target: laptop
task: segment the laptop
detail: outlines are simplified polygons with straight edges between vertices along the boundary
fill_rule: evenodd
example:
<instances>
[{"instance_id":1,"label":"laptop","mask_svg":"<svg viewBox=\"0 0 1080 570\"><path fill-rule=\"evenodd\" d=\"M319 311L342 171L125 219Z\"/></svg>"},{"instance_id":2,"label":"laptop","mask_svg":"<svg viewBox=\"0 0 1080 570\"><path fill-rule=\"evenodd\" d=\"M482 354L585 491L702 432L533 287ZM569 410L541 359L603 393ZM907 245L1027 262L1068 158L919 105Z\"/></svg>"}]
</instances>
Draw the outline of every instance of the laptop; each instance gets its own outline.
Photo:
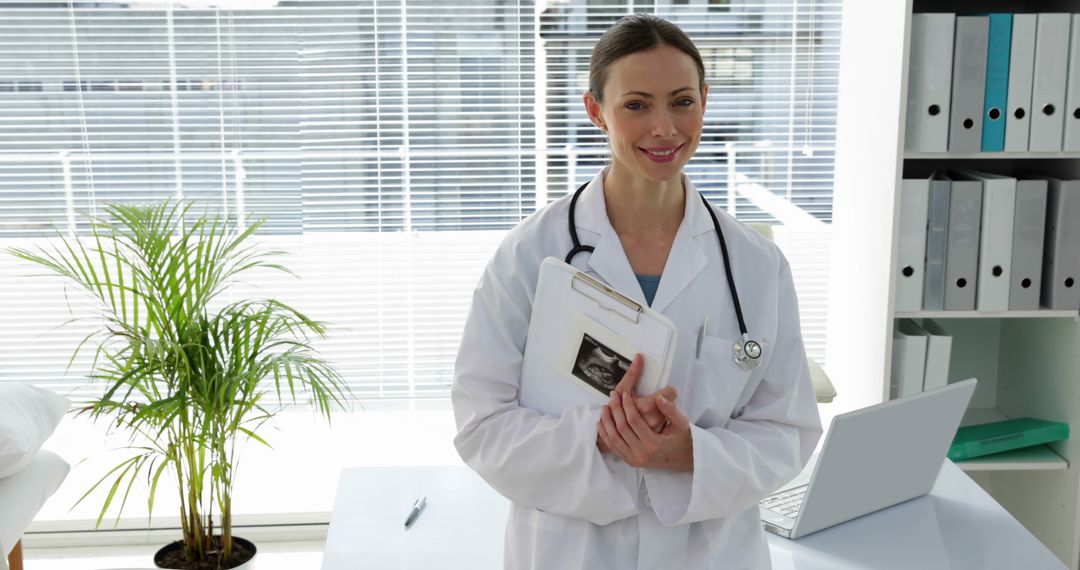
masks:
<instances>
[{"instance_id":1,"label":"laptop","mask_svg":"<svg viewBox=\"0 0 1080 570\"><path fill-rule=\"evenodd\" d=\"M926 494L931 490L975 388L976 380L972 378L940 388L857 410L834 417L820 453L814 455L801 474L779 490L760 502L761 519L766 531L788 538L798 538Z\"/></svg>"}]
</instances>

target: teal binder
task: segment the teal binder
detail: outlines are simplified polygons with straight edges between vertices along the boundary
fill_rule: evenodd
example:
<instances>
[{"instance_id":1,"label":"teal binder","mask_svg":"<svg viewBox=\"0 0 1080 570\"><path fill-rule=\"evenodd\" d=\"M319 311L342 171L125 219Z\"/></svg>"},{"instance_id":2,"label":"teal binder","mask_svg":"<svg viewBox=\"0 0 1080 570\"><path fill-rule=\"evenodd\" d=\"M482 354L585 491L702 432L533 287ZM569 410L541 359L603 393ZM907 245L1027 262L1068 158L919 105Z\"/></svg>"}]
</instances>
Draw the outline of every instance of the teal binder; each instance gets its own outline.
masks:
<instances>
[{"instance_id":1,"label":"teal binder","mask_svg":"<svg viewBox=\"0 0 1080 570\"><path fill-rule=\"evenodd\" d=\"M1015 419L969 426L959 428L947 455L950 460L958 461L1011 450L1068 439L1069 435L1069 426L1065 423L1048 421L1031 418L1019 418Z\"/></svg>"},{"instance_id":2,"label":"teal binder","mask_svg":"<svg viewBox=\"0 0 1080 570\"><path fill-rule=\"evenodd\" d=\"M989 15L989 29L987 63L981 148L982 152L998 152L1004 150L1007 106L1007 97L1009 78L1009 67L1011 52L1012 14L996 13Z\"/></svg>"}]
</instances>

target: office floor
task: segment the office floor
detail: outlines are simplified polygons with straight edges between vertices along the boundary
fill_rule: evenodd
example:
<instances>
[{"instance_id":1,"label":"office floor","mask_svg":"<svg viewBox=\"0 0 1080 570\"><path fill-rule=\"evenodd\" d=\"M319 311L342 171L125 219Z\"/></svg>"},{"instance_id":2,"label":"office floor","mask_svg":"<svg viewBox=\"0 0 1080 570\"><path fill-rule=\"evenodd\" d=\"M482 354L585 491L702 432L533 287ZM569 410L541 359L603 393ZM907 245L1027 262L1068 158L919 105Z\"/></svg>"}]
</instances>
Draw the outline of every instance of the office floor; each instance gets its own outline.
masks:
<instances>
[{"instance_id":1,"label":"office floor","mask_svg":"<svg viewBox=\"0 0 1080 570\"><path fill-rule=\"evenodd\" d=\"M24 570L61 570L136 569L153 568L151 559L158 546L120 546L65 548L28 548L25 553ZM323 541L304 542L273 542L259 545L257 564L258 570L316 570L321 567L323 546Z\"/></svg>"}]
</instances>

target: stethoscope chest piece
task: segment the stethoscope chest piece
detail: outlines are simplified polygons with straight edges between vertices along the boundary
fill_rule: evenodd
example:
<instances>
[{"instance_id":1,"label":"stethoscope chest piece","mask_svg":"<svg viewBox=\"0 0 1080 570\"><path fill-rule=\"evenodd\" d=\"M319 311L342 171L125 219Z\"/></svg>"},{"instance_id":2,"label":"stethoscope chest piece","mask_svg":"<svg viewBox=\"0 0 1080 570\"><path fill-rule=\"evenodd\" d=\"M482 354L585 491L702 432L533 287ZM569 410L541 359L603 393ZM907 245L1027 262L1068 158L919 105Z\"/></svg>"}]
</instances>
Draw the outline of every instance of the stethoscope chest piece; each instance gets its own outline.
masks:
<instances>
[{"instance_id":1,"label":"stethoscope chest piece","mask_svg":"<svg viewBox=\"0 0 1080 570\"><path fill-rule=\"evenodd\" d=\"M743 338L735 342L732 349L733 360L741 369L750 370L757 368L761 363L762 358L762 349L759 343L748 338L748 335L744 335Z\"/></svg>"}]
</instances>

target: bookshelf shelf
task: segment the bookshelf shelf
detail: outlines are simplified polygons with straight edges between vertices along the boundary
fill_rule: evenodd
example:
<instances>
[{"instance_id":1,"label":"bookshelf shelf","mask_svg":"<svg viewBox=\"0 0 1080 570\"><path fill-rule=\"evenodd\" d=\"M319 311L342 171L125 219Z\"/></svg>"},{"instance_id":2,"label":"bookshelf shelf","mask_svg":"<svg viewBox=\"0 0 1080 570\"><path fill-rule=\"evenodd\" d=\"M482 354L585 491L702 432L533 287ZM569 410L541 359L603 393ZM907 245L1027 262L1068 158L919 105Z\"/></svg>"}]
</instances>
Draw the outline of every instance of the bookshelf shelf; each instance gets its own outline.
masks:
<instances>
[{"instance_id":1,"label":"bookshelf shelf","mask_svg":"<svg viewBox=\"0 0 1080 570\"><path fill-rule=\"evenodd\" d=\"M1009 451L958 462L955 464L966 472L995 471L1063 471L1068 469L1069 463L1046 445L1036 446Z\"/></svg>"},{"instance_id":2,"label":"bookshelf shelf","mask_svg":"<svg viewBox=\"0 0 1080 570\"><path fill-rule=\"evenodd\" d=\"M1024 311L985 312L977 311L927 311L895 312L895 318L921 318L944 319L966 319L977 318L996 319L1019 318L1068 318L1080 320L1080 312L1071 310L1049 310Z\"/></svg>"},{"instance_id":3,"label":"bookshelf shelf","mask_svg":"<svg viewBox=\"0 0 1080 570\"><path fill-rule=\"evenodd\" d=\"M1012 159L1080 159L1080 152L990 152L968 153L939 153L905 152L904 159L917 160L989 160Z\"/></svg>"}]
</instances>

